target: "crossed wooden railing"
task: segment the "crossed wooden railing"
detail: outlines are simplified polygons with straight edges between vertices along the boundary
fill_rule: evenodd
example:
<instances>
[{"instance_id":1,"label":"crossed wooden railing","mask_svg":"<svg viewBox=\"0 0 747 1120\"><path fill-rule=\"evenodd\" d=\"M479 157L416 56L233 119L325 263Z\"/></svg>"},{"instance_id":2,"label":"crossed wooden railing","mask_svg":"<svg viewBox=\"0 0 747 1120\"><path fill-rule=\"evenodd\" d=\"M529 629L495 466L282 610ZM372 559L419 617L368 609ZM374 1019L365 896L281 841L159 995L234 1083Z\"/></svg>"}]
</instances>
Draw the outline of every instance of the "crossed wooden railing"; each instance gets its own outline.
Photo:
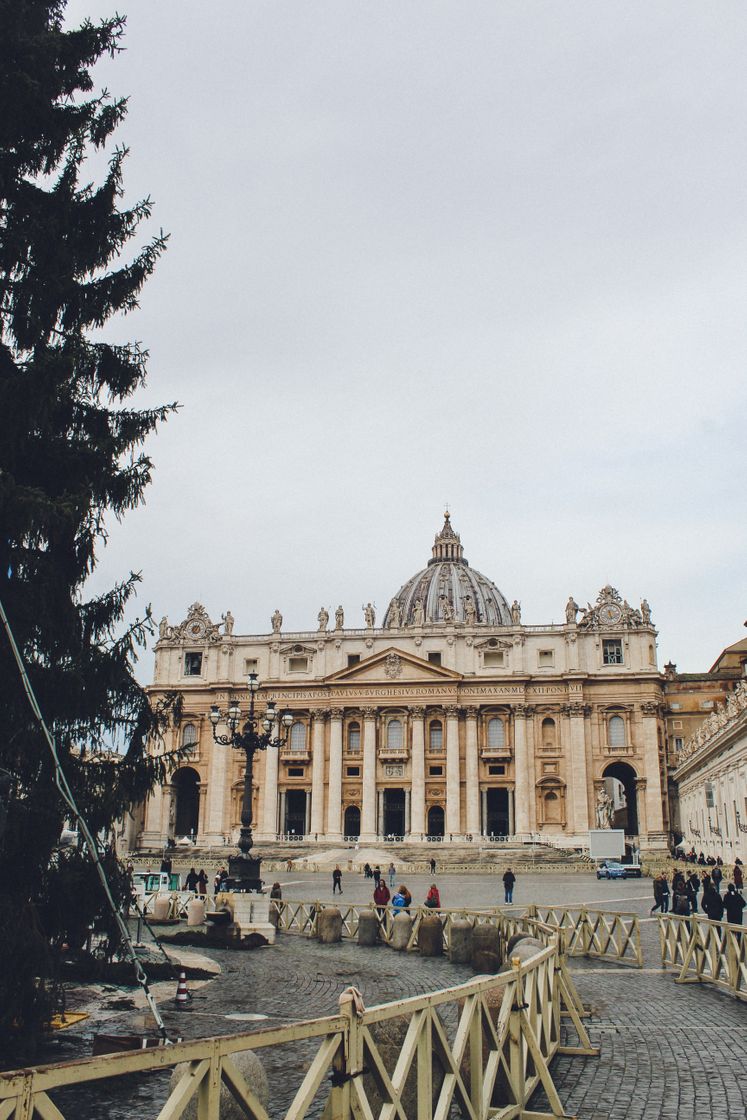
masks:
<instances>
[{"instance_id":1,"label":"crossed wooden railing","mask_svg":"<svg viewBox=\"0 0 747 1120\"><path fill-rule=\"evenodd\" d=\"M480 910L466 908L436 910L412 905L408 910L413 922L407 949L417 947L420 924L425 916L435 914L441 919L444 951L449 952L452 923L456 920L466 920L474 924L486 923L498 926L507 941L514 932L532 932L531 922L541 922L552 928L564 930L566 950L569 955L591 957L638 967L643 966L639 921L636 914L556 906L542 907L532 906L519 908L491 908ZM278 916L278 929L301 933L311 937L316 935L317 915L335 903L285 901L275 900L273 904ZM379 916L379 938L386 943L391 943L394 913L390 906L354 905L337 905L342 917L342 934L344 938L356 938L361 910L376 909Z\"/></svg>"},{"instance_id":2,"label":"crossed wooden railing","mask_svg":"<svg viewBox=\"0 0 747 1120\"><path fill-rule=\"evenodd\" d=\"M629 912L606 911L581 907L543 906L532 905L526 908L525 915L539 920L551 926L565 931L567 940L567 951L569 955L591 957L637 967L643 967L643 957L638 916Z\"/></svg>"},{"instance_id":3,"label":"crossed wooden railing","mask_svg":"<svg viewBox=\"0 0 747 1120\"><path fill-rule=\"evenodd\" d=\"M158 1113L158 1120L181 1120L195 1099L197 1120L219 1120L221 1086L225 1087L250 1120L269 1120L270 1116L299 1120L321 1113L324 1120L407 1120L445 1120L453 1103L459 1105L466 1120L511 1120L515 1117L560 1117L565 1115L549 1066L556 1053L596 1055L578 1011L579 1001L566 967L562 948L563 934L534 923L549 943L525 963L513 959L509 972L365 1010L358 992L349 988L341 997L338 1015L273 1029L179 1043L170 1046L0 1074L0 1120L65 1120L65 1101L55 1094L67 1087L187 1064ZM264 1106L232 1060L237 1052L318 1040L312 1062L303 1061L304 1074L289 1106L277 1110ZM533 1092L541 1085L552 1112L527 1112ZM561 1015L565 1031L575 1030L576 1038L561 1036ZM79 1104L68 1115L79 1115Z\"/></svg>"},{"instance_id":4,"label":"crossed wooden railing","mask_svg":"<svg viewBox=\"0 0 747 1120\"><path fill-rule=\"evenodd\" d=\"M739 999L747 1001L747 931L743 927L715 921L695 915L685 916L669 914L658 916L662 967L678 970L677 983L707 982L726 990Z\"/></svg>"}]
</instances>

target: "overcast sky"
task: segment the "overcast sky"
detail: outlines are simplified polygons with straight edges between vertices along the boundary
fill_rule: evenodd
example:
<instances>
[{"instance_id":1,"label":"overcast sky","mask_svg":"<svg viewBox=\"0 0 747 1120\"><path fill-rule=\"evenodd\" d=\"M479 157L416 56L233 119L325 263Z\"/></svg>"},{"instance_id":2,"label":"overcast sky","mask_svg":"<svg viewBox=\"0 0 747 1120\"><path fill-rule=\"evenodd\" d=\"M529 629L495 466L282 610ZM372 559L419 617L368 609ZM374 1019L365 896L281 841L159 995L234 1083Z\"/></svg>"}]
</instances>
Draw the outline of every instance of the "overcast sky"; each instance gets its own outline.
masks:
<instances>
[{"instance_id":1,"label":"overcast sky","mask_svg":"<svg viewBox=\"0 0 747 1120\"><path fill-rule=\"evenodd\" d=\"M149 384L140 404L178 400L183 407L148 445L156 466L146 505L115 525L92 586L99 590L133 569L144 572L140 602L177 624L198 599L214 617L231 608L238 633L265 632L277 606L289 629L314 629L319 606L345 605L347 626L362 624L361 604L375 601L379 620L398 587L426 562L447 501L470 562L522 604L525 623L561 621L568 594L585 604L609 581L634 605L646 595L660 632L659 658L691 671L708 668L724 646L741 638L747 613L745 464L747 12L742 2L429 2L118 0L128 19L125 53L97 67L98 82L130 98L129 115L115 138L132 149L126 169L127 201L150 193L156 204L151 228L170 232L169 249L143 293L141 310L109 328L114 338L139 338L151 352ZM68 20L112 14L115 2L71 0ZM147 681L153 662L144 656L138 674Z\"/></svg>"}]
</instances>

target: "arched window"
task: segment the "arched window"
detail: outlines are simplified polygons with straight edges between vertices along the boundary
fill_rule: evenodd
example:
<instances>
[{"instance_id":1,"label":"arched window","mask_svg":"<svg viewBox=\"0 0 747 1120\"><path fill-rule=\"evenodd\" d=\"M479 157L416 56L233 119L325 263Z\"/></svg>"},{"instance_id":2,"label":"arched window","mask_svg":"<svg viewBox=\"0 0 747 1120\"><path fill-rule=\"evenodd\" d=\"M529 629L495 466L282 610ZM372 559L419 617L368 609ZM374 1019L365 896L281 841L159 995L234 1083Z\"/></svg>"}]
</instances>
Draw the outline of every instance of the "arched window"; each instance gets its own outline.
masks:
<instances>
[{"instance_id":1,"label":"arched window","mask_svg":"<svg viewBox=\"0 0 747 1120\"><path fill-rule=\"evenodd\" d=\"M552 747L556 746L557 740L557 731L554 719L548 717L543 719L541 727L542 739L542 743L543 747Z\"/></svg>"},{"instance_id":2,"label":"arched window","mask_svg":"<svg viewBox=\"0 0 747 1120\"><path fill-rule=\"evenodd\" d=\"M348 725L347 742L348 753L359 753L361 744L361 731L359 722L353 722Z\"/></svg>"},{"instance_id":3,"label":"arched window","mask_svg":"<svg viewBox=\"0 0 747 1120\"><path fill-rule=\"evenodd\" d=\"M403 744L403 730L401 721L398 719L391 719L387 726L387 748L391 750L401 749Z\"/></svg>"},{"instance_id":4,"label":"arched window","mask_svg":"<svg viewBox=\"0 0 747 1120\"><path fill-rule=\"evenodd\" d=\"M488 749L495 749L505 747L505 730L503 721L499 717L495 717L488 720L487 731L487 743Z\"/></svg>"},{"instance_id":5,"label":"arched window","mask_svg":"<svg viewBox=\"0 0 747 1120\"><path fill-rule=\"evenodd\" d=\"M306 727L302 722L299 721L292 723L290 735L290 749L293 751L304 751L306 748Z\"/></svg>"},{"instance_id":6,"label":"arched window","mask_svg":"<svg viewBox=\"0 0 747 1120\"><path fill-rule=\"evenodd\" d=\"M192 723L188 723L184 725L182 732L182 747L192 747L196 745L198 740L197 727Z\"/></svg>"},{"instance_id":7,"label":"arched window","mask_svg":"<svg viewBox=\"0 0 747 1120\"><path fill-rule=\"evenodd\" d=\"M433 752L440 752L443 747L443 726L440 720L432 720L429 726L429 750Z\"/></svg>"},{"instance_id":8,"label":"arched window","mask_svg":"<svg viewBox=\"0 0 747 1120\"><path fill-rule=\"evenodd\" d=\"M610 747L624 747L626 744L625 731L625 721L620 715L614 715L609 718L608 725L608 742Z\"/></svg>"}]
</instances>

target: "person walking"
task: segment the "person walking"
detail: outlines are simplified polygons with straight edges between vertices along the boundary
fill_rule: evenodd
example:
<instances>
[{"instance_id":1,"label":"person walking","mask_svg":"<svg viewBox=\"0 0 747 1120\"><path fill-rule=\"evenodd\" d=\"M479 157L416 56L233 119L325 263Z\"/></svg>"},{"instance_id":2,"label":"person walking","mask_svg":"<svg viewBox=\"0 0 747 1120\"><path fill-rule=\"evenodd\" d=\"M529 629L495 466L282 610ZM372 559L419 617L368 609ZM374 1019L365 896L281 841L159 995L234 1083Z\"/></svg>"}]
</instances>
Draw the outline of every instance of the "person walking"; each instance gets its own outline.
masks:
<instances>
[{"instance_id":1,"label":"person walking","mask_svg":"<svg viewBox=\"0 0 747 1120\"><path fill-rule=\"evenodd\" d=\"M723 873L720 865L716 863L711 873L711 878L717 893L720 893L720 888L723 877Z\"/></svg>"},{"instance_id":2,"label":"person walking","mask_svg":"<svg viewBox=\"0 0 747 1120\"><path fill-rule=\"evenodd\" d=\"M333 897L337 890L341 894L343 893L341 883L342 877L342 873L339 865L336 865L332 873L333 887Z\"/></svg>"},{"instance_id":3,"label":"person walking","mask_svg":"<svg viewBox=\"0 0 747 1120\"><path fill-rule=\"evenodd\" d=\"M364 877L367 879L372 877L372 870L370 865L367 861L364 866Z\"/></svg>"},{"instance_id":4,"label":"person walking","mask_svg":"<svg viewBox=\"0 0 747 1120\"><path fill-rule=\"evenodd\" d=\"M741 862L738 858L735 863L733 875L734 884L737 890L741 892L743 885L743 875Z\"/></svg>"},{"instance_id":5,"label":"person walking","mask_svg":"<svg viewBox=\"0 0 747 1120\"><path fill-rule=\"evenodd\" d=\"M390 889L394 888L396 876L396 869L394 863L390 862L388 869L389 885Z\"/></svg>"},{"instance_id":6,"label":"person walking","mask_svg":"<svg viewBox=\"0 0 747 1120\"><path fill-rule=\"evenodd\" d=\"M505 904L511 904L513 899L513 893L516 877L509 867L503 876L504 892Z\"/></svg>"},{"instance_id":7,"label":"person walking","mask_svg":"<svg viewBox=\"0 0 747 1120\"><path fill-rule=\"evenodd\" d=\"M736 888L735 883L729 883L723 899L723 904L727 922L731 924L741 925L743 912L746 904L743 895Z\"/></svg>"},{"instance_id":8,"label":"person walking","mask_svg":"<svg viewBox=\"0 0 747 1120\"><path fill-rule=\"evenodd\" d=\"M436 861L434 857L430 857L430 870L432 876L436 873Z\"/></svg>"},{"instance_id":9,"label":"person walking","mask_svg":"<svg viewBox=\"0 0 747 1120\"><path fill-rule=\"evenodd\" d=\"M669 908L669 900L670 894L669 887L669 883L665 872L661 872L653 881L653 885L654 905L651 907L650 914L659 909L662 913L667 913Z\"/></svg>"},{"instance_id":10,"label":"person walking","mask_svg":"<svg viewBox=\"0 0 747 1120\"><path fill-rule=\"evenodd\" d=\"M685 883L684 877L680 875L673 878L672 891L672 912L677 915L682 916L689 916L691 912L691 907L688 889Z\"/></svg>"},{"instance_id":11,"label":"person walking","mask_svg":"<svg viewBox=\"0 0 747 1120\"><path fill-rule=\"evenodd\" d=\"M381 871L379 865L375 865L377 866L373 870L373 878L376 886L378 886L379 882L381 878Z\"/></svg>"},{"instance_id":12,"label":"person walking","mask_svg":"<svg viewBox=\"0 0 747 1120\"><path fill-rule=\"evenodd\" d=\"M198 876L194 867L191 867L190 870L185 879L184 890L195 892L197 888Z\"/></svg>"}]
</instances>

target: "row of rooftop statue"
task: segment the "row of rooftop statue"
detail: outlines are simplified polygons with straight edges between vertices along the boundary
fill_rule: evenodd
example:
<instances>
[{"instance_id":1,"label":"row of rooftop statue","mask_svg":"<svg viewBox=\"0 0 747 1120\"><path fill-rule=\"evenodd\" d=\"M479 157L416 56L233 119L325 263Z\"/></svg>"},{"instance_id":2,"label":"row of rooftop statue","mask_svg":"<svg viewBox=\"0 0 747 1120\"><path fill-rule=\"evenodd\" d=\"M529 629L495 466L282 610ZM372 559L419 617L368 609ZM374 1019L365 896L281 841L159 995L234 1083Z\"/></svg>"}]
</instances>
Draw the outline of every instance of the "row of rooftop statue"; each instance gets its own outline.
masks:
<instances>
[{"instance_id":1,"label":"row of rooftop statue","mask_svg":"<svg viewBox=\"0 0 747 1120\"><path fill-rule=\"evenodd\" d=\"M565 619L567 625L576 625L578 613L583 614L577 625L595 629L601 620L609 625L621 624L630 627L651 626L651 609L646 599L641 600L640 609L634 608L611 587L604 587L600 593L596 605L588 604L585 610L570 595L565 606ZM429 623L452 623L458 620L455 605L444 591L438 596L434 618L428 618L423 601L417 598L412 607L411 618L404 616L402 607L397 597L391 601L385 619L386 629L398 629L403 626L421 627ZM194 603L186 622L179 627L170 627L165 615L159 623L159 640L172 640L187 636L196 638L204 636L188 625L195 614L204 615L204 629L209 632L204 635L212 640L218 640L220 624L211 624L203 607ZM473 625L479 622L476 605L471 595L466 594L461 602L464 625ZM376 605L369 602L362 607L365 628L372 629L376 626ZM319 633L328 631L331 617L326 607L322 606L317 616ZM234 617L229 609L221 617L223 636L233 635ZM521 603L515 599L509 608L512 625L521 626ZM283 614L276 608L271 617L272 633L279 634L283 629ZM341 631L344 626L344 608L339 604L334 613L334 630ZM607 614L601 612L606 606Z\"/></svg>"}]
</instances>

